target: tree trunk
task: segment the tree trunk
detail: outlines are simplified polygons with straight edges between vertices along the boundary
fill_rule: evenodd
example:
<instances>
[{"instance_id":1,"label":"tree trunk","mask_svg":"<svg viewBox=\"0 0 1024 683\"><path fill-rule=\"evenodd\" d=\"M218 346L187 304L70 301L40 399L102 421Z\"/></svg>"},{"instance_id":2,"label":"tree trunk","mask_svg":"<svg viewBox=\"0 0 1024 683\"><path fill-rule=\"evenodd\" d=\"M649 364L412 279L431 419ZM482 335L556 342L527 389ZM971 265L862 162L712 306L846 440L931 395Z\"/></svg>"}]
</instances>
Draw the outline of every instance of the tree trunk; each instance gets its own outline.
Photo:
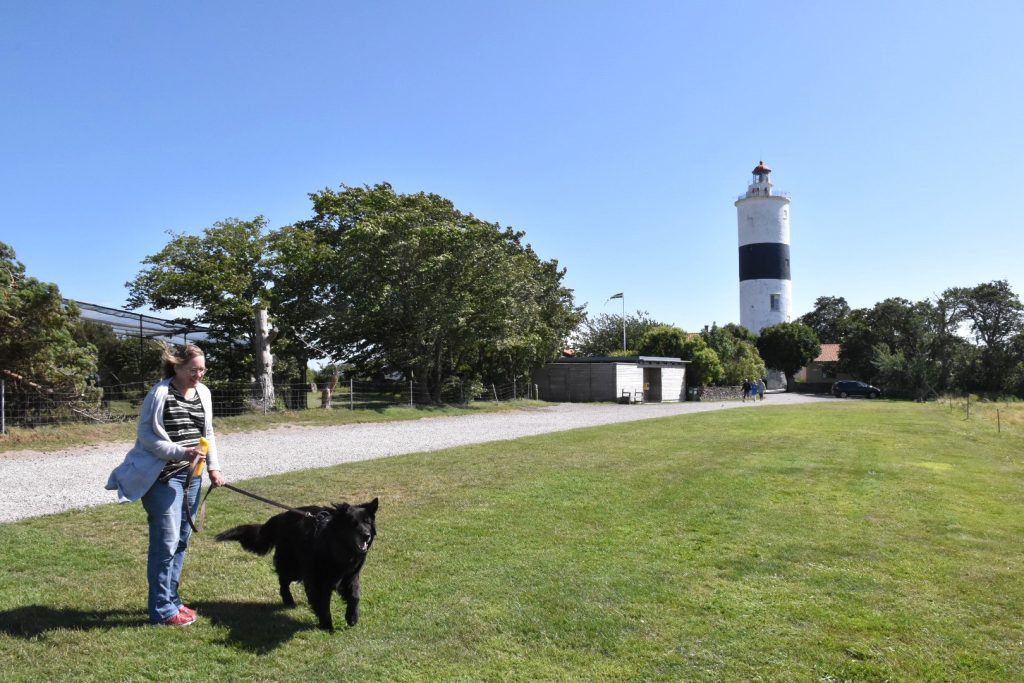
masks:
<instances>
[{"instance_id":1,"label":"tree trunk","mask_svg":"<svg viewBox=\"0 0 1024 683\"><path fill-rule=\"evenodd\" d=\"M323 388L321 398L321 409L332 409L332 400L333 392L339 380L339 373L336 369L329 384Z\"/></svg>"},{"instance_id":2,"label":"tree trunk","mask_svg":"<svg viewBox=\"0 0 1024 683\"><path fill-rule=\"evenodd\" d=\"M265 407L273 406L275 401L273 382L273 358L271 352L271 343L276 336L276 331L272 329L268 317L268 311L262 308L257 310L255 317L254 351L256 366L256 380L257 388L261 391Z\"/></svg>"}]
</instances>

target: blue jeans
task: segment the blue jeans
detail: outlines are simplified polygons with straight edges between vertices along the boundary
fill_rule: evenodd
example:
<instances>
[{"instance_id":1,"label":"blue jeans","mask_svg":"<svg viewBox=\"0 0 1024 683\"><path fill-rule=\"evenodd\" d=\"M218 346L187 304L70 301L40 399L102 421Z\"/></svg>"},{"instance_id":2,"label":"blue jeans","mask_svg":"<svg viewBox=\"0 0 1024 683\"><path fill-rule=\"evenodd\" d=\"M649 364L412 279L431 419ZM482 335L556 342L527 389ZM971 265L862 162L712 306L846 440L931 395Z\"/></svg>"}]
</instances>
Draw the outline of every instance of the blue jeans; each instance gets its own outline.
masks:
<instances>
[{"instance_id":1,"label":"blue jeans","mask_svg":"<svg viewBox=\"0 0 1024 683\"><path fill-rule=\"evenodd\" d=\"M147 563L148 597L148 612L151 623L160 623L174 616L182 605L178 590L181 574L191 530L183 511L186 471L172 477L165 483L157 481L141 499L147 513L149 529L149 545ZM193 518L198 510L201 477L195 477L190 485L189 497Z\"/></svg>"}]
</instances>

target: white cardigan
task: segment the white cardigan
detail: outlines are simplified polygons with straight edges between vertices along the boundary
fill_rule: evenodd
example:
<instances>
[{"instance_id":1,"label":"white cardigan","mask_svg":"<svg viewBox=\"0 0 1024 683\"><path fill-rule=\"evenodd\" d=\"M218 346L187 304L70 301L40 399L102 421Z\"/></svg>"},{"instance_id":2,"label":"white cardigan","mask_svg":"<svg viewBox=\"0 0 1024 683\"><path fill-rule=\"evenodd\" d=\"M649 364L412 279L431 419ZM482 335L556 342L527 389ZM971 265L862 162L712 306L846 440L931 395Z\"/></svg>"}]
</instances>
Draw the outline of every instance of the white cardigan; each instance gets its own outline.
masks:
<instances>
[{"instance_id":1,"label":"white cardigan","mask_svg":"<svg viewBox=\"0 0 1024 683\"><path fill-rule=\"evenodd\" d=\"M172 442L164 427L163 415L170 384L173 378L167 378L157 383L146 396L142 407L137 430L137 439L134 446L125 457L123 462L110 473L105 489L118 491L118 502L132 502L142 497L156 481L163 467L169 462L188 459L184 456L185 447ZM196 388L204 410L205 420L205 437L208 441L207 470L220 470L218 452L213 430L212 398L209 389L204 384L198 384Z\"/></svg>"}]
</instances>

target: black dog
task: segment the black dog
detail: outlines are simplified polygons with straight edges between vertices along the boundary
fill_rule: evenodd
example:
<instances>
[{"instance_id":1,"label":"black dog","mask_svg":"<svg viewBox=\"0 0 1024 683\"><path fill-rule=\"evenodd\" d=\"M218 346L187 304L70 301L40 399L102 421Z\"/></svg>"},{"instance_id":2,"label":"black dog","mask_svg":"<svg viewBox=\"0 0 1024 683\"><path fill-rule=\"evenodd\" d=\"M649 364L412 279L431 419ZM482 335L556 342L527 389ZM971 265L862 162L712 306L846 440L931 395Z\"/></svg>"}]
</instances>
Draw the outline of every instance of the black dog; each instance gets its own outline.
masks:
<instances>
[{"instance_id":1,"label":"black dog","mask_svg":"<svg viewBox=\"0 0 1024 683\"><path fill-rule=\"evenodd\" d=\"M280 594L286 607L296 606L289 587L293 581L302 581L310 605L322 629L333 631L330 603L332 591L336 590L347 603L346 621L350 627L357 623L360 594L360 572L376 535L375 516L379 503L376 498L362 505L336 504L332 507L309 506L298 509L313 515L308 516L292 511L276 515L263 524L242 525L225 531L216 536L217 541L237 540L248 551L264 556L275 546L274 563L280 584Z\"/></svg>"}]
</instances>

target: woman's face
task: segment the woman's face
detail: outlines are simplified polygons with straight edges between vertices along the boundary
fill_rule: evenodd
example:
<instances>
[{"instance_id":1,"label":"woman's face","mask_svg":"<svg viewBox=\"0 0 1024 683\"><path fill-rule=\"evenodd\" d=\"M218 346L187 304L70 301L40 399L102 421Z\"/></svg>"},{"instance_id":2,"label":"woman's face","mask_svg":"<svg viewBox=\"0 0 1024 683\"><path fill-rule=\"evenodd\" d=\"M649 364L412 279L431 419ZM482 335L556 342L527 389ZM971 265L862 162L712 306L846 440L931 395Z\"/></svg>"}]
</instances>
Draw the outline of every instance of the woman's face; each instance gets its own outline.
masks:
<instances>
[{"instance_id":1,"label":"woman's face","mask_svg":"<svg viewBox=\"0 0 1024 683\"><path fill-rule=\"evenodd\" d=\"M195 388L201 381L206 372L205 360L204 356L200 355L191 358L184 364L174 366L176 379L175 383L180 389L185 390Z\"/></svg>"}]
</instances>

